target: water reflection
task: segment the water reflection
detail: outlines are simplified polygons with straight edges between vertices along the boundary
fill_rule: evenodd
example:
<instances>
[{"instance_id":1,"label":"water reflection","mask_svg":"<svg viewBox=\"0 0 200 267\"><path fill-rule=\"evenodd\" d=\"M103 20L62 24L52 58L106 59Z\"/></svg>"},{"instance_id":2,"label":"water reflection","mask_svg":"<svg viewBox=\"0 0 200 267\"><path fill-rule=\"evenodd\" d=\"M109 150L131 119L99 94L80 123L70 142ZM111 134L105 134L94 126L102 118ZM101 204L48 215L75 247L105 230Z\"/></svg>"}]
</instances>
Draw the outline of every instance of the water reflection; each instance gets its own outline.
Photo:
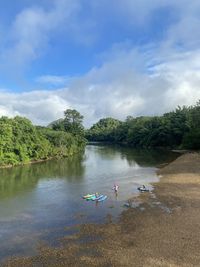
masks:
<instances>
[{"instance_id":1,"label":"water reflection","mask_svg":"<svg viewBox=\"0 0 200 267\"><path fill-rule=\"evenodd\" d=\"M113 218L117 218L122 210L123 203L130 197L138 193L137 186L141 184L158 181L155 171L155 166L159 164L171 161L176 155L166 151L162 152L153 150L139 150L116 146L96 146L88 145L84 154L80 154L68 159L55 160L17 167L10 169L0 169L0 261L4 256L19 255L26 255L34 252L38 241L44 240L53 241L58 235L62 236L65 226L74 225L80 223L77 214L84 214L81 220L85 223L88 222L105 222L106 214L111 214ZM108 196L107 201L98 203L84 201L81 196L93 192L98 192ZM114 183L119 184L119 191L116 195L112 189ZM57 231L53 231L56 227Z\"/></svg>"},{"instance_id":2,"label":"water reflection","mask_svg":"<svg viewBox=\"0 0 200 267\"><path fill-rule=\"evenodd\" d=\"M99 144L93 145L88 145L87 149L90 151L96 152L98 155L104 159L109 160L113 160L117 158L115 157L119 157L123 160L127 160L129 166L134 166L138 165L142 167L149 167L159 165L164 163L168 163L173 160L176 159L179 154L173 152L169 150L161 149L138 149L125 146L115 145L106 145L98 143Z\"/></svg>"},{"instance_id":3,"label":"water reflection","mask_svg":"<svg viewBox=\"0 0 200 267\"><path fill-rule=\"evenodd\" d=\"M175 160L178 156L180 154L176 153L175 153L169 150L159 149L139 149L125 148L121 148L121 158L123 159L125 158L130 166L134 166L136 164L143 167L149 167L153 166L154 167L164 163L168 163L171 161Z\"/></svg>"},{"instance_id":4,"label":"water reflection","mask_svg":"<svg viewBox=\"0 0 200 267\"><path fill-rule=\"evenodd\" d=\"M83 154L79 154L75 155L72 157L65 159L54 160L43 163L43 167L44 173L41 175L47 177L52 177L72 179L79 180L83 178L85 171L85 167L84 163L85 161L85 157L84 152Z\"/></svg>"},{"instance_id":5,"label":"water reflection","mask_svg":"<svg viewBox=\"0 0 200 267\"><path fill-rule=\"evenodd\" d=\"M129 166L135 168L139 166L144 167L149 167L154 166L171 161L177 157L178 155L169 151L144 149L133 149L125 147L114 146L94 146L88 145L86 151L86 153L78 154L70 158L48 161L30 165L20 166L8 169L0 169L0 198L11 197L17 194L31 190L37 185L39 179L54 178L59 178L66 179L69 181L80 181L84 178L86 171L86 164L88 169L89 166L94 167L89 169L89 171L93 172L95 168L97 169L101 167L105 169L108 174L110 168L115 168L117 171L124 166L124 159L128 164Z\"/></svg>"},{"instance_id":6,"label":"water reflection","mask_svg":"<svg viewBox=\"0 0 200 267\"><path fill-rule=\"evenodd\" d=\"M99 156L106 160L112 160L116 158L116 156L120 155L120 147L116 146L112 146L98 145L99 146L88 145L87 149L90 150L91 150L95 151L98 155Z\"/></svg>"},{"instance_id":7,"label":"water reflection","mask_svg":"<svg viewBox=\"0 0 200 267\"><path fill-rule=\"evenodd\" d=\"M27 191L32 188L36 185L39 178L40 177L36 175L35 168L29 165L25 165L25 166L18 167L7 169L1 169L0 172L0 198L11 197L23 191Z\"/></svg>"},{"instance_id":8,"label":"water reflection","mask_svg":"<svg viewBox=\"0 0 200 267\"><path fill-rule=\"evenodd\" d=\"M23 192L29 191L33 189L37 184L40 179L53 178L65 178L70 181L75 180L81 180L84 176L85 170L85 166L84 164L85 158L84 154L77 154L72 157L58 160L52 160L35 164L30 165L19 166L11 168L5 169L0 169L0 199L8 197L12 197Z\"/></svg>"}]
</instances>

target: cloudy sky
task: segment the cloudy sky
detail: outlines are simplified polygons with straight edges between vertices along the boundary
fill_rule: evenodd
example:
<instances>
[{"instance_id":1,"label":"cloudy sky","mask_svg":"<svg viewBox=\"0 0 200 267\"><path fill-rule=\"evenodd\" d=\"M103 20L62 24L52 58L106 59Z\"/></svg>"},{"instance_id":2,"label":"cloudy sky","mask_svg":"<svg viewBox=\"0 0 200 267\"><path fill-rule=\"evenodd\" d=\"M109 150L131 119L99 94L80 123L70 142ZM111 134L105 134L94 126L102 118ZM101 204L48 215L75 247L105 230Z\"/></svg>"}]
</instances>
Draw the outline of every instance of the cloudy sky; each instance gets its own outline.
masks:
<instances>
[{"instance_id":1,"label":"cloudy sky","mask_svg":"<svg viewBox=\"0 0 200 267\"><path fill-rule=\"evenodd\" d=\"M34 124L45 125L54 120L63 117L63 111L69 108L74 108L84 115L84 125L89 126L101 118L110 116L120 119L124 119L129 115L135 116L146 115L157 115L174 109L179 105L194 105L200 97L200 0L194 0L61 0L8 0L0 2L0 116L5 115L10 117L17 115L28 117Z\"/></svg>"}]
</instances>

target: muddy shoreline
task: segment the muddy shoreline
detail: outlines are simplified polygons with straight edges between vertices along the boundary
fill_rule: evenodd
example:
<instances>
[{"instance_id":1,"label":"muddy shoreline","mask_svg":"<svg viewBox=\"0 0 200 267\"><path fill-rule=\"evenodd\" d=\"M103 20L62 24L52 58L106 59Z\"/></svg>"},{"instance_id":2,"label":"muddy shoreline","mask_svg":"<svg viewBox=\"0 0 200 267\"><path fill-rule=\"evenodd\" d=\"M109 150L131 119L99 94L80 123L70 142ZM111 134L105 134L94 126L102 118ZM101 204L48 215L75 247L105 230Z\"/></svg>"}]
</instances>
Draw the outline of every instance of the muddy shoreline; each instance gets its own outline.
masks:
<instances>
[{"instance_id":1,"label":"muddy shoreline","mask_svg":"<svg viewBox=\"0 0 200 267\"><path fill-rule=\"evenodd\" d=\"M131 207L124 210L121 215L117 223L112 223L112 217L108 214L106 223L101 225L91 224L83 224L75 226L77 233L71 236L63 237L60 241L60 246L56 248L43 245L39 247L37 256L16 258L11 259L2 266L8 267L21 266L19 267L40 266L50 267L63 266L96 266L107 267L114 266L118 267L139 266L162 266L179 267L200 266L200 255L199 251L200 245L200 153L188 153L182 155L173 162L159 170L160 181L154 184L154 191L142 194L129 200Z\"/></svg>"}]
</instances>

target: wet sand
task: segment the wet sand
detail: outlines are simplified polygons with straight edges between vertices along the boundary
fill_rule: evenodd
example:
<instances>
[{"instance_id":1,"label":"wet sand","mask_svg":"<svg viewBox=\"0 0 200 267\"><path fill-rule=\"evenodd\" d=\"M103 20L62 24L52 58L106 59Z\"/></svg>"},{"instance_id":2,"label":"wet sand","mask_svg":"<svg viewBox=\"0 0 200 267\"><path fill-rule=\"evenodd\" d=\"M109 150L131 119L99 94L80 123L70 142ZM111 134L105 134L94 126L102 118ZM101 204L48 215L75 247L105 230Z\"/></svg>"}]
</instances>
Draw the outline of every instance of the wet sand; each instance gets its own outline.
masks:
<instances>
[{"instance_id":1,"label":"wet sand","mask_svg":"<svg viewBox=\"0 0 200 267\"><path fill-rule=\"evenodd\" d=\"M38 248L38 255L32 257L11 259L2 266L10 267L19 266L19 267L40 266L50 267L63 266L93 266L110 267L151 266L149 267L165 266L173 267L178 266L183 267L200 266L200 154L196 153L189 153L180 156L173 162L159 170L160 181L154 185L154 191L147 193L141 193L139 197L134 197L128 201L131 207L125 209L121 215L117 223L112 223L112 217L108 214L106 223L101 225L85 224L75 226L77 233L71 236L65 237L60 241L60 247L54 248L43 245Z\"/></svg>"}]
</instances>

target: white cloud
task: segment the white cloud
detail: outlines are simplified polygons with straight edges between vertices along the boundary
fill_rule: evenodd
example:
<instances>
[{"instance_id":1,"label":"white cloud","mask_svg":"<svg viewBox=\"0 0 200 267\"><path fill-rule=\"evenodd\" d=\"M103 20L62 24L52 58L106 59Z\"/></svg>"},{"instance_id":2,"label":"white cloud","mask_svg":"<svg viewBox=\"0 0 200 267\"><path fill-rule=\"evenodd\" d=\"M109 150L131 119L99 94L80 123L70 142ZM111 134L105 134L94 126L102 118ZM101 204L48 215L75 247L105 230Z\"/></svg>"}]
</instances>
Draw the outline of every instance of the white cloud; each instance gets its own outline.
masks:
<instances>
[{"instance_id":1,"label":"white cloud","mask_svg":"<svg viewBox=\"0 0 200 267\"><path fill-rule=\"evenodd\" d=\"M57 91L52 92L46 91L34 91L26 93L12 93L0 92L0 115L13 116L20 115L29 118L33 123L41 125L45 125L49 122L58 118L63 117L63 112L66 108L70 108L70 104L68 102L57 95Z\"/></svg>"},{"instance_id":2,"label":"white cloud","mask_svg":"<svg viewBox=\"0 0 200 267\"><path fill-rule=\"evenodd\" d=\"M79 0L60 0L58 1L53 1L54 4L48 10L41 6L33 6L22 9L22 11L17 14L15 18L12 22L11 26L8 30L8 32L4 31L4 45L5 46L1 47L0 55L2 70L6 68L10 71L10 75L13 72L18 72L28 68L29 64L34 60L44 54L48 49L49 42L54 35L60 32L70 30L74 23L74 19L79 11ZM70 38L73 38L73 33L71 32Z\"/></svg>"},{"instance_id":3,"label":"white cloud","mask_svg":"<svg viewBox=\"0 0 200 267\"><path fill-rule=\"evenodd\" d=\"M68 108L75 108L81 112L85 118L85 125L90 125L103 117L111 116L116 118L123 119L129 115L135 116L160 114L172 110L178 105L188 105L195 104L200 97L200 91L199 87L200 81L200 74L199 70L200 66L200 51L193 51L182 54L175 52L167 61L154 67L150 74L147 72L138 72L133 63L135 58L140 58L144 65L147 65L149 58L143 55L147 55L133 49L134 50L124 50L121 54L113 53L113 58L103 64L101 67L93 69L83 76L74 80L70 87L57 90L47 91L35 91L27 93L21 93L15 94L3 92L0 93L0 115L14 115L18 114L30 118L34 123L45 125L54 120L63 117L63 111ZM162 61L162 54L158 54L158 50L154 50L158 58L158 62ZM153 56L153 50L150 54Z\"/></svg>"},{"instance_id":4,"label":"white cloud","mask_svg":"<svg viewBox=\"0 0 200 267\"><path fill-rule=\"evenodd\" d=\"M158 49L145 54L143 49L127 49L125 45L124 51L120 45L120 53L115 49L101 67L92 69L86 74L81 77L74 79L68 88L62 88L58 90L44 91L34 91L26 93L6 93L5 91L0 93L0 115L14 115L18 114L29 118L36 124L40 124L45 125L54 120L63 117L63 111L68 108L75 108L85 116L85 125L88 126L96 122L100 118L109 116L121 119L125 119L129 115L135 116L146 115L155 115L170 111L179 105L190 105L195 104L200 97L200 91L199 87L200 81L200 50L189 51L184 53L175 51L168 59ZM150 72L144 71L149 62L152 62L156 55L158 62L164 62L153 66ZM143 62L144 67L137 68L138 61ZM150 59L151 54L152 60Z\"/></svg>"},{"instance_id":5,"label":"white cloud","mask_svg":"<svg viewBox=\"0 0 200 267\"><path fill-rule=\"evenodd\" d=\"M125 0L116 5L113 12L120 15L120 19L126 15L126 22L135 23L142 25L151 19L152 12L159 8L170 6L177 12L176 20L168 26L163 39L158 43L148 43L143 47L132 46L131 40L114 45L110 50L106 51L98 57L103 61L100 67L94 67L87 73L81 77L75 77L67 88L62 88L58 90L45 91L34 91L27 93L8 93L4 91L0 92L0 115L18 115L27 116L35 123L44 125L63 116L63 111L68 108L77 108L85 117L85 124L90 125L103 117L111 116L116 118L123 119L128 115L136 116L161 114L173 109L178 105L193 105L200 97L200 55L199 44L200 38L198 26L200 21L200 1L160 1ZM40 55L42 47L46 46L51 35L56 30L64 23L68 29L74 29L73 34L80 36L81 28L77 28L77 20L71 17L79 12L81 5L79 1L55 1L54 9L29 8L22 11L16 18L13 24L13 30L10 37L15 43L7 50L6 57L11 58L16 64L23 65ZM46 75L40 77L36 80L41 83L50 83L58 85L65 82L67 77ZM105 8L105 1L93 4L93 11L99 9L98 19ZM109 10L114 2L107 2ZM31 27L33 35L28 34Z\"/></svg>"}]
</instances>

